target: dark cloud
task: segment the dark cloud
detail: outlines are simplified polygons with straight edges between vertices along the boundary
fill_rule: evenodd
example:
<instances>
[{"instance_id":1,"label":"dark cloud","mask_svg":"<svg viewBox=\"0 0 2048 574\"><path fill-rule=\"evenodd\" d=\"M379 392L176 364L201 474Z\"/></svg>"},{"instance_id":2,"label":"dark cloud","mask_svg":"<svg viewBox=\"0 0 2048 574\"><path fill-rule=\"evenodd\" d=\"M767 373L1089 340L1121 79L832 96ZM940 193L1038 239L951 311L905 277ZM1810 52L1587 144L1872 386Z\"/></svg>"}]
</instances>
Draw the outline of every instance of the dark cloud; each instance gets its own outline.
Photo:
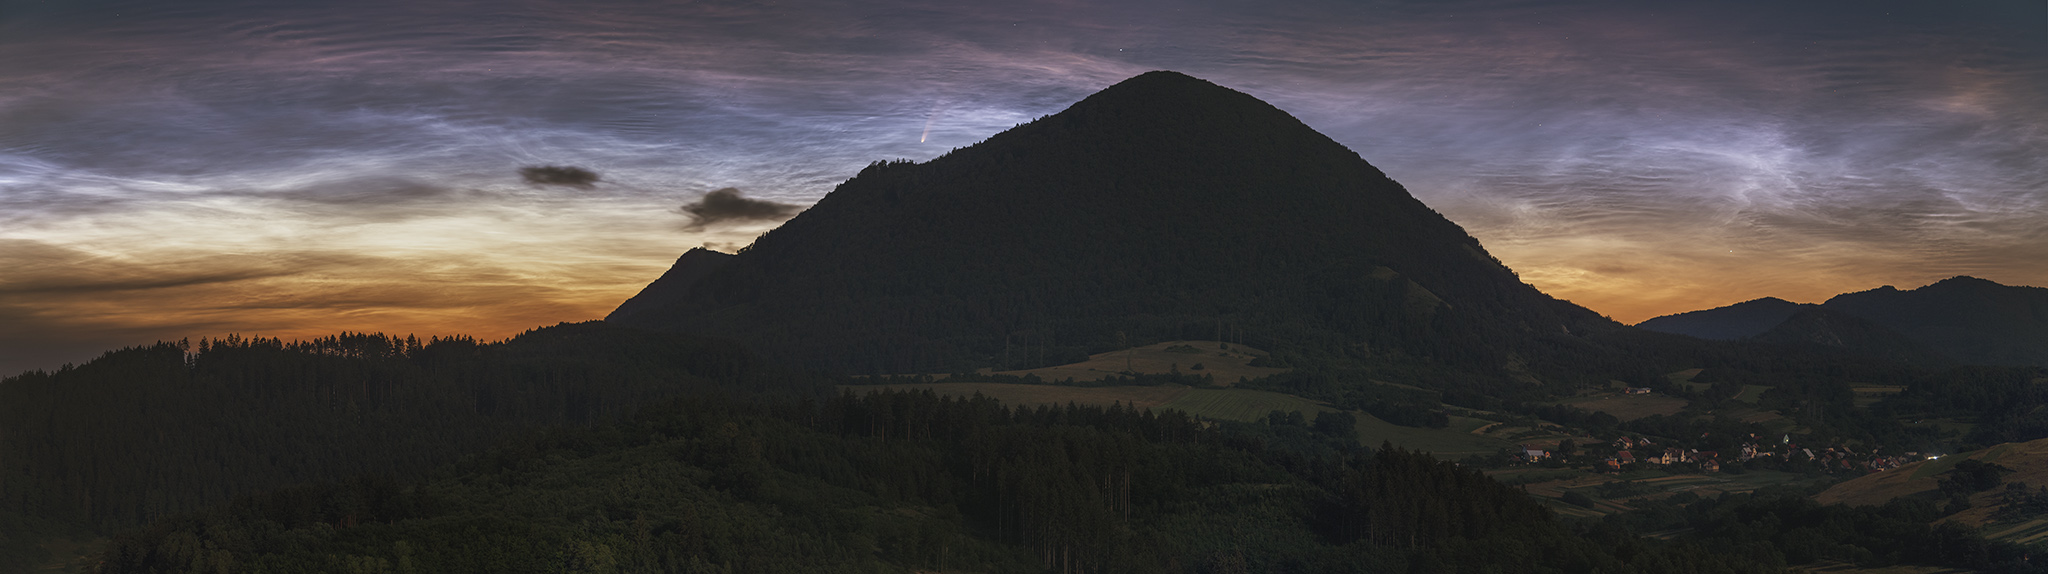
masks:
<instances>
[{"instance_id":1,"label":"dark cloud","mask_svg":"<svg viewBox=\"0 0 2048 574\"><path fill-rule=\"evenodd\" d=\"M683 205L680 209L695 218L688 228L699 229L712 225L727 222L760 221L781 221L793 216L802 210L803 206L744 198L737 188L722 188L708 193L696 202Z\"/></svg>"},{"instance_id":2,"label":"dark cloud","mask_svg":"<svg viewBox=\"0 0 2048 574\"><path fill-rule=\"evenodd\" d=\"M571 166L529 166L518 169L525 182L537 185L558 185L583 188L590 188L601 179L597 173L583 168Z\"/></svg>"}]
</instances>

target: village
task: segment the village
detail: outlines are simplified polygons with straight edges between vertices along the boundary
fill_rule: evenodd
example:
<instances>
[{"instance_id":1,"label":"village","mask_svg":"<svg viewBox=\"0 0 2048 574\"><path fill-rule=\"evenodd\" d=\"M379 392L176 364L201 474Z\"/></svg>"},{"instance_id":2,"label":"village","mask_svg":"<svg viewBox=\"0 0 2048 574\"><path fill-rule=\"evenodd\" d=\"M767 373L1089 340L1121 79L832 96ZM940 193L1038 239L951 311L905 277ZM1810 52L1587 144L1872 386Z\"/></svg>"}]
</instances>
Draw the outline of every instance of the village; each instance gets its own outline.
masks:
<instances>
[{"instance_id":1,"label":"village","mask_svg":"<svg viewBox=\"0 0 2048 574\"><path fill-rule=\"evenodd\" d=\"M1659 444L1648 437L1624 436L1609 442L1595 442L1579 445L1568 439L1549 449L1528 445L1518 445L1518 462L1533 465L1575 466L1584 464L1599 472L1619 472L1655 468L1706 473L1722 473L1724 465L1741 465L1746 468L1755 460L1795 462L1810 461L1826 472L1879 472L1892 469L1911 462L1939 457L1918 452L1887 454L1876 451L1859 452L1845 445L1815 447L1796 444L1788 434L1775 441L1752 434L1735 452L1703 451Z\"/></svg>"}]
</instances>

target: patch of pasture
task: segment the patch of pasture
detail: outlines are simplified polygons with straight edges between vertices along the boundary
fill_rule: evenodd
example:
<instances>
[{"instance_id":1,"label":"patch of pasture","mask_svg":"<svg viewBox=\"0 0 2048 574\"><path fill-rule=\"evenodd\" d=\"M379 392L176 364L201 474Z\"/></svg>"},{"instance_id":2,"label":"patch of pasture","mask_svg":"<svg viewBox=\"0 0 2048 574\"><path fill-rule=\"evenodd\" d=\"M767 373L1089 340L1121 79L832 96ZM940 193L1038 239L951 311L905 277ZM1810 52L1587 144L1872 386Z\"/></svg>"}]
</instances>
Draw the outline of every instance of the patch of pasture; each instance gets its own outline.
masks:
<instances>
[{"instance_id":1,"label":"patch of pasture","mask_svg":"<svg viewBox=\"0 0 2048 574\"><path fill-rule=\"evenodd\" d=\"M883 390L930 390L941 395L967 397L978 394L1001 401L1005 406L1063 405L1069 403L1104 406L1121 403L1140 408L1157 408L1194 389L1178 385L1085 387L1023 384L966 382L962 383L923 383L880 385L844 385L839 388L861 393Z\"/></svg>"},{"instance_id":2,"label":"patch of pasture","mask_svg":"<svg viewBox=\"0 0 2048 574\"><path fill-rule=\"evenodd\" d=\"M1689 404L1686 400L1671 396L1654 394L1635 395L1597 394L1568 399L1557 403L1577 407L1588 411L1605 412L1625 421L1634 420L1654 415L1673 415L1681 411Z\"/></svg>"},{"instance_id":3,"label":"patch of pasture","mask_svg":"<svg viewBox=\"0 0 2048 574\"><path fill-rule=\"evenodd\" d=\"M1164 403L1159 407L1182 410L1194 415L1221 420L1252 421L1264 418L1273 411L1289 412L1299 411L1312 422L1319 412L1335 412L1337 409L1300 397L1280 393L1242 389L1191 389Z\"/></svg>"},{"instance_id":4,"label":"patch of pasture","mask_svg":"<svg viewBox=\"0 0 2048 574\"><path fill-rule=\"evenodd\" d=\"M1211 375L1217 385L1232 385L1241 378L1249 380L1284 372L1289 369L1249 366L1249 362L1268 353L1259 349L1216 341L1170 341L1140 347L1092 355L1084 362L1041 368L998 372L996 374L1022 376L1033 373L1043 380L1052 381L1071 379L1084 382L1095 381L1122 373L1164 374L1174 372L1195 375Z\"/></svg>"},{"instance_id":5,"label":"patch of pasture","mask_svg":"<svg viewBox=\"0 0 2048 574\"><path fill-rule=\"evenodd\" d=\"M1107 405L1118 402L1141 408L1180 410L1196 416L1219 420L1256 421L1275 411L1287 412L1300 411L1310 422L1321 412L1337 412L1336 408L1293 395L1258 390L1195 388L1175 385L1090 387L1001 383L914 383L886 385L852 385L840 387L857 393L883 389L928 389L943 395L966 397L977 393L1012 406L1061 405L1071 403L1085 405ZM1375 448L1384 442L1454 460L1473 455L1494 453L1513 444L1497 438L1468 432L1491 422L1469 417L1451 416L1451 426L1441 429L1406 427L1386 422L1356 410L1359 443Z\"/></svg>"}]
</instances>

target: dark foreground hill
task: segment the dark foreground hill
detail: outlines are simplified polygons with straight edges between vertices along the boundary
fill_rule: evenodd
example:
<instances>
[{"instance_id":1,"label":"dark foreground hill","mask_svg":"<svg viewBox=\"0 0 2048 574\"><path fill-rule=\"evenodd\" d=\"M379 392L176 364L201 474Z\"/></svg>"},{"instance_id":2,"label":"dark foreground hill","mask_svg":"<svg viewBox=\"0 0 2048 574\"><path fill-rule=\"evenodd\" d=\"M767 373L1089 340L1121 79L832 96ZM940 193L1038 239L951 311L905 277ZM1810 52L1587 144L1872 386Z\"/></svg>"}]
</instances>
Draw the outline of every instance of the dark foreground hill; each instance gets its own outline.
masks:
<instances>
[{"instance_id":1,"label":"dark foreground hill","mask_svg":"<svg viewBox=\"0 0 2048 574\"><path fill-rule=\"evenodd\" d=\"M904 161L872 164L809 209L681 290L665 277L607 320L631 326L736 339L768 353L816 367L853 372L940 372L987 366L1018 368L1070 362L1089 353L1154 340L1220 338L1284 352L1423 359L1493 368L1583 347L1586 334L1620 329L1620 325L1527 286L1465 233L1347 148L1251 96L1173 72L1152 72L1116 84L1062 111L921 164Z\"/></svg>"},{"instance_id":2,"label":"dark foreground hill","mask_svg":"<svg viewBox=\"0 0 2048 574\"><path fill-rule=\"evenodd\" d=\"M545 426L593 424L669 398L745 389L749 392L811 392L806 378L764 375L763 364L733 344L619 328L596 322L539 329L502 343L482 344L467 338L427 340L355 334L301 342L234 338L191 345L171 343L113 351L85 365L0 379L0 564L9 561L10 517L32 517L41 522L110 531L225 502L239 494L301 483L363 475L410 478L469 453Z\"/></svg>"},{"instance_id":3,"label":"dark foreground hill","mask_svg":"<svg viewBox=\"0 0 2048 574\"><path fill-rule=\"evenodd\" d=\"M1900 290L1890 286L1836 296L1819 305L1800 305L1771 297L1724 307L1655 318L1636 325L1647 330L1719 340L1753 339L1764 342L1806 342L1845 349L1859 354L1924 365L1944 360L1974 365L2048 366L2048 289L2006 285L1962 275L1913 290ZM1813 309L1825 309L1821 315L1806 311Z\"/></svg>"},{"instance_id":4,"label":"dark foreground hill","mask_svg":"<svg viewBox=\"0 0 2048 574\"><path fill-rule=\"evenodd\" d=\"M1348 415L1276 413L1259 423L1204 423L1175 412L1140 412L1118 406L1008 409L987 398L953 399L915 392L840 397L801 404L691 400L598 428L564 433L466 460L424 484L402 485L371 480L298 488L245 498L228 507L163 521L121 540L106 556L104 572L406 572L467 573L644 572L1092 572L1197 574L1231 572L1444 572L1670 574L1783 572L1785 566L1831 561L1874 567L1917 563L1992 572L2041 572L2020 545L1985 541L1965 529L1930 526L1938 514L1929 502L1910 500L1865 508L1825 507L1792 490L1702 498L1689 493L1638 502L1641 509L1599 521L1565 522L1524 490L1493 481L1479 471L1392 447L1365 452L1349 437Z\"/></svg>"}]
</instances>

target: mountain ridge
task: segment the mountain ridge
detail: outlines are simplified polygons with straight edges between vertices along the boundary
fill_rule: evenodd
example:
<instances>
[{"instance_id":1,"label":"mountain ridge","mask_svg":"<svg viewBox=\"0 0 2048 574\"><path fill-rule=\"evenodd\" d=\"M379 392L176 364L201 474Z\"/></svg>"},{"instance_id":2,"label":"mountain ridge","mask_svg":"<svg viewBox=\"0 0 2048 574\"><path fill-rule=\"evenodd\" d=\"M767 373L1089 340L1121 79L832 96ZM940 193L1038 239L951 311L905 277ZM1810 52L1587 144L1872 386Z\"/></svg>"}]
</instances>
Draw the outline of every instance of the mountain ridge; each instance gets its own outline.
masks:
<instances>
[{"instance_id":1,"label":"mountain ridge","mask_svg":"<svg viewBox=\"0 0 2048 574\"><path fill-rule=\"evenodd\" d=\"M931 372L984 366L1025 367L1137 342L1236 332L1251 344L1295 352L1392 354L1453 362L1507 364L1515 353L1483 344L1616 330L1621 325L1528 286L1463 231L1350 150L1268 103L1213 83L1172 72L1150 72L1113 85L1061 111L925 162L876 162L701 280L688 295L619 318L629 326L735 338L818 367L852 371Z\"/></svg>"},{"instance_id":2,"label":"mountain ridge","mask_svg":"<svg viewBox=\"0 0 2048 574\"><path fill-rule=\"evenodd\" d=\"M1777 299L1765 298L1719 308L1662 316L1636 325L1654 331L1723 340L1754 339L1767 342L1817 341L1844 334L1835 346L1866 354L1926 364L1933 355L1963 364L2021 366L2048 366L2048 288L2012 286L1961 274L1911 290L1902 290L1890 285L1833 296L1822 303L1772 308L1771 313L1784 312L1784 318L1773 320L1751 303ZM1785 322L1803 309L1825 309L1865 324L1851 327L1839 318L1786 328ZM1748 322L1732 321L1740 316Z\"/></svg>"},{"instance_id":3,"label":"mountain ridge","mask_svg":"<svg viewBox=\"0 0 2048 574\"><path fill-rule=\"evenodd\" d=\"M1755 336L1781 323L1806 306L1774 297L1764 297L1722 307L1660 316L1640 322L1634 326L1654 331L1712 340L1736 340Z\"/></svg>"}]
</instances>

